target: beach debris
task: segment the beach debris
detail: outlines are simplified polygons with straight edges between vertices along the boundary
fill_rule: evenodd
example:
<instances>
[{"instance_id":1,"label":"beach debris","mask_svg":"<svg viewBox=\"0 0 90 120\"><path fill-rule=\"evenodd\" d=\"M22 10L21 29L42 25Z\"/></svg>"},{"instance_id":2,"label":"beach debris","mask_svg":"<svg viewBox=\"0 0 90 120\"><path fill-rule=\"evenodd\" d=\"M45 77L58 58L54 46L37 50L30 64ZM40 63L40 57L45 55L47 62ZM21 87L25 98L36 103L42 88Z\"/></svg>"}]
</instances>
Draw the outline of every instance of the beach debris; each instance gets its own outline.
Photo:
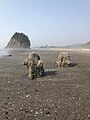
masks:
<instances>
[{"instance_id":1,"label":"beach debris","mask_svg":"<svg viewBox=\"0 0 90 120\"><path fill-rule=\"evenodd\" d=\"M30 111L33 112L33 110Z\"/></svg>"},{"instance_id":2,"label":"beach debris","mask_svg":"<svg viewBox=\"0 0 90 120\"><path fill-rule=\"evenodd\" d=\"M26 97L27 99L29 96L29 94L27 94Z\"/></svg>"},{"instance_id":3,"label":"beach debris","mask_svg":"<svg viewBox=\"0 0 90 120\"><path fill-rule=\"evenodd\" d=\"M35 112L36 115L40 113L36 111Z\"/></svg>"},{"instance_id":4,"label":"beach debris","mask_svg":"<svg viewBox=\"0 0 90 120\"><path fill-rule=\"evenodd\" d=\"M8 56L11 57L13 55L9 54Z\"/></svg>"},{"instance_id":5,"label":"beach debris","mask_svg":"<svg viewBox=\"0 0 90 120\"><path fill-rule=\"evenodd\" d=\"M53 83L53 87L55 84L56 83Z\"/></svg>"},{"instance_id":6,"label":"beach debris","mask_svg":"<svg viewBox=\"0 0 90 120\"><path fill-rule=\"evenodd\" d=\"M28 57L28 58L23 61L23 65L26 65L28 69L29 73L28 77L31 79L42 77L44 76L44 72L43 61L41 60L39 55L33 52L31 52Z\"/></svg>"},{"instance_id":7,"label":"beach debris","mask_svg":"<svg viewBox=\"0 0 90 120\"><path fill-rule=\"evenodd\" d=\"M50 114L50 108L44 108L44 114L45 116L49 116Z\"/></svg>"},{"instance_id":8,"label":"beach debris","mask_svg":"<svg viewBox=\"0 0 90 120\"><path fill-rule=\"evenodd\" d=\"M11 81L8 81L8 85L10 82Z\"/></svg>"},{"instance_id":9,"label":"beach debris","mask_svg":"<svg viewBox=\"0 0 90 120\"><path fill-rule=\"evenodd\" d=\"M69 66L71 62L70 61L70 54L66 52L61 52L58 56L57 62L56 60L55 62L55 66L58 67L68 67Z\"/></svg>"},{"instance_id":10,"label":"beach debris","mask_svg":"<svg viewBox=\"0 0 90 120\"><path fill-rule=\"evenodd\" d=\"M15 117L14 120L17 120Z\"/></svg>"},{"instance_id":11,"label":"beach debris","mask_svg":"<svg viewBox=\"0 0 90 120\"><path fill-rule=\"evenodd\" d=\"M81 98L78 99L81 100Z\"/></svg>"}]
</instances>

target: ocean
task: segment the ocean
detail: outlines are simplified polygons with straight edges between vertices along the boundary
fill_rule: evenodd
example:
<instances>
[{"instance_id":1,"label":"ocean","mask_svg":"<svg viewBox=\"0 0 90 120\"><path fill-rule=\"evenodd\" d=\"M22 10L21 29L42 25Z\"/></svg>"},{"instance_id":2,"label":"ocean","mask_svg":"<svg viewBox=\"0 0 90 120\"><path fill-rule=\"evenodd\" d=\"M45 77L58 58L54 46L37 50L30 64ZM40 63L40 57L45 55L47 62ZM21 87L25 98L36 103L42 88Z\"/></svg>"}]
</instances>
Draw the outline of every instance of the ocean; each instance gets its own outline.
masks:
<instances>
[{"instance_id":1,"label":"ocean","mask_svg":"<svg viewBox=\"0 0 90 120\"><path fill-rule=\"evenodd\" d=\"M0 49L0 57L1 59L4 55L4 57L10 55L14 53L18 54L23 53L29 51L31 52L31 49Z\"/></svg>"},{"instance_id":2,"label":"ocean","mask_svg":"<svg viewBox=\"0 0 90 120\"><path fill-rule=\"evenodd\" d=\"M0 49L0 58L3 56L8 55L8 50L4 49Z\"/></svg>"}]
</instances>

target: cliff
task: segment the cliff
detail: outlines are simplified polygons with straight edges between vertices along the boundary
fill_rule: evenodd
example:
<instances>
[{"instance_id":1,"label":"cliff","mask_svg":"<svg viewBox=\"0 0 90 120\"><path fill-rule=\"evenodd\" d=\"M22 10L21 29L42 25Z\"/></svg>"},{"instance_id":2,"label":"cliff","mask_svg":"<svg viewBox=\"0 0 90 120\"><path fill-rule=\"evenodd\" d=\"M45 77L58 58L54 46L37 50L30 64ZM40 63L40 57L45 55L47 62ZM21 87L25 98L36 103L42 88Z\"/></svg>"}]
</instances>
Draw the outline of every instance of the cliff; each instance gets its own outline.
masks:
<instances>
[{"instance_id":1,"label":"cliff","mask_svg":"<svg viewBox=\"0 0 90 120\"><path fill-rule=\"evenodd\" d=\"M30 48L30 41L28 37L27 35L26 37L26 35L22 33L16 33L18 32L14 33L14 35L13 35L5 48Z\"/></svg>"}]
</instances>

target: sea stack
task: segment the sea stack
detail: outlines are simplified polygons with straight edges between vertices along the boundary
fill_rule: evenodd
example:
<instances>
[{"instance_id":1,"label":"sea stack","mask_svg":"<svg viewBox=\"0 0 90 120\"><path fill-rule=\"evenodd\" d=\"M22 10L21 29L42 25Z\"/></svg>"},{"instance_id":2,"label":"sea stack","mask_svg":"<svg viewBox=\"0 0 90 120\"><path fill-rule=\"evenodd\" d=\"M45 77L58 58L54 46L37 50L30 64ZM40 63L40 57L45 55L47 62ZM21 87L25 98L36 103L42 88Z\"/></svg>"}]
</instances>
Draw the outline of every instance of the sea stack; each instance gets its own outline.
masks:
<instances>
[{"instance_id":1,"label":"sea stack","mask_svg":"<svg viewBox=\"0 0 90 120\"><path fill-rule=\"evenodd\" d=\"M17 48L30 48L30 44L31 46L30 41L27 35L24 35L26 34L15 32L17 33L13 33L15 34L13 35L5 48L14 48L12 49Z\"/></svg>"}]
</instances>

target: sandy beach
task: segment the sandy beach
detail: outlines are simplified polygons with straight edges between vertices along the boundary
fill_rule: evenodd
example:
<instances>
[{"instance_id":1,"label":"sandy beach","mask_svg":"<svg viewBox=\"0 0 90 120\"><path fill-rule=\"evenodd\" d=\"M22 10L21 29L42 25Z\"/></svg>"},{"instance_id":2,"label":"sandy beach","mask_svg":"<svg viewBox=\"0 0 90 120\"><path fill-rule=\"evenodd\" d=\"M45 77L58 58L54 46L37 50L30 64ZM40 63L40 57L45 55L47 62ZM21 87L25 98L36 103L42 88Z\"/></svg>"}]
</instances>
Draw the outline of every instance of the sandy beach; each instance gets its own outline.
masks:
<instances>
[{"instance_id":1,"label":"sandy beach","mask_svg":"<svg viewBox=\"0 0 90 120\"><path fill-rule=\"evenodd\" d=\"M12 50L7 53L13 55L11 56L6 55L1 58L0 59L0 120L90 120L90 51L88 50L69 50L63 49L65 50L53 49L50 49L46 50ZM26 58L31 51L35 52L40 55L41 59L44 63L45 75L46 76L32 80L28 79L28 71L26 67L27 66L22 65L23 60ZM72 66L68 68L58 68L54 66L54 61L56 61L58 56L58 54L62 51L66 51L70 53Z\"/></svg>"}]
</instances>

